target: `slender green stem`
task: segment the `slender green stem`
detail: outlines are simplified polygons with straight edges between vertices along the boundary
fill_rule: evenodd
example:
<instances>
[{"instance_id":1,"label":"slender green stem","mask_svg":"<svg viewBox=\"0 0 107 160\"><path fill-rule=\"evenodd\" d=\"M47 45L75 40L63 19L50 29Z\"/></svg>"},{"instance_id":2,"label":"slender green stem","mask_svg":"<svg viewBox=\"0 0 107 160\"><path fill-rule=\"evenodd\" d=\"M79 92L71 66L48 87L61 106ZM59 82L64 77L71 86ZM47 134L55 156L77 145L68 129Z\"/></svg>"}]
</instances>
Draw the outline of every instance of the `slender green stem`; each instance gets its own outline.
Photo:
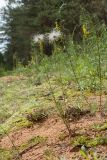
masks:
<instances>
[{"instance_id":1,"label":"slender green stem","mask_svg":"<svg viewBox=\"0 0 107 160\"><path fill-rule=\"evenodd\" d=\"M99 78L100 88L100 92L99 99L100 97L99 102L99 112L102 112L102 75L101 62L101 55L99 45L99 41L98 43L98 56L99 70Z\"/></svg>"},{"instance_id":2,"label":"slender green stem","mask_svg":"<svg viewBox=\"0 0 107 160\"><path fill-rule=\"evenodd\" d=\"M15 145L13 141L10 137L6 132L2 126L0 126L0 127L9 139L11 141L12 145L17 152L17 157L19 160L23 159L22 158L19 151Z\"/></svg>"},{"instance_id":3,"label":"slender green stem","mask_svg":"<svg viewBox=\"0 0 107 160\"><path fill-rule=\"evenodd\" d=\"M48 75L45 77L47 77L47 81L49 85L50 90L52 94L53 99L56 107L59 113L59 115L62 119L68 131L70 139L72 136L72 135L71 132L72 134L70 127L70 125L67 119L65 118L64 117L64 112L62 108L60 103L58 102L57 101L54 94L53 89L51 85L51 83Z\"/></svg>"}]
</instances>

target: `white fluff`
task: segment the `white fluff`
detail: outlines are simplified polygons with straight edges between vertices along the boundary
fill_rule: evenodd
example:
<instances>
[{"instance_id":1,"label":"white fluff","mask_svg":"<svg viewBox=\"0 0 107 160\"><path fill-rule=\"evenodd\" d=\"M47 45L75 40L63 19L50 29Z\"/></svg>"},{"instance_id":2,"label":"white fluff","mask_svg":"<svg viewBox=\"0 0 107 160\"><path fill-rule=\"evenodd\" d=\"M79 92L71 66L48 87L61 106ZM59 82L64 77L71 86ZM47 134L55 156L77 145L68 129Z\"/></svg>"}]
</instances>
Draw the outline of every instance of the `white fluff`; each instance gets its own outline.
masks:
<instances>
[{"instance_id":1,"label":"white fluff","mask_svg":"<svg viewBox=\"0 0 107 160\"><path fill-rule=\"evenodd\" d=\"M44 35L42 34L37 34L39 35L35 35L33 38L33 40L36 44L37 43L42 40L44 39Z\"/></svg>"},{"instance_id":2,"label":"white fluff","mask_svg":"<svg viewBox=\"0 0 107 160\"><path fill-rule=\"evenodd\" d=\"M57 40L61 37L62 33L60 31L56 31L55 29L53 30L49 33L43 34L34 35L33 40L36 44L37 43L42 40L46 40L45 39L46 36L50 42L53 42Z\"/></svg>"},{"instance_id":3,"label":"white fluff","mask_svg":"<svg viewBox=\"0 0 107 160\"><path fill-rule=\"evenodd\" d=\"M59 31L53 30L50 34L49 32L48 39L49 37L49 41L54 41L61 37L61 32Z\"/></svg>"}]
</instances>

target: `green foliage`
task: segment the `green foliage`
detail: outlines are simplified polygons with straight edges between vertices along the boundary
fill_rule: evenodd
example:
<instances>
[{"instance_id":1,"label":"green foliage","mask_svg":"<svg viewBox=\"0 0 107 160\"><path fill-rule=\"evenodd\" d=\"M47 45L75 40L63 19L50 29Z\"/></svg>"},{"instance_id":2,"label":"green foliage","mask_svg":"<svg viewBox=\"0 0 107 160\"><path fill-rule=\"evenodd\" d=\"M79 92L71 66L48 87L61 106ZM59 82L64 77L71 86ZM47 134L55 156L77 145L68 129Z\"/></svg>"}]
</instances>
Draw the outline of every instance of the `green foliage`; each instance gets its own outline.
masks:
<instances>
[{"instance_id":1,"label":"green foliage","mask_svg":"<svg viewBox=\"0 0 107 160\"><path fill-rule=\"evenodd\" d=\"M107 68L106 61L107 56L106 52L107 40L106 26L101 26L101 35L99 38L96 33L90 32L90 36L84 39L80 45L75 45L71 39L68 44L68 48L65 54L62 50L58 51L57 47L54 54L50 57L43 56L39 63L35 63L34 56L26 68L22 65L18 64L16 68L12 73L14 75L20 75L24 77L23 79L9 80L3 81L1 77L0 86L1 91L0 96L0 118L1 126L5 130L0 129L0 134L2 137L5 133L25 127L31 127L34 122L40 122L48 117L49 108L55 108L58 112L70 134L71 132L69 123L64 117L64 110L66 107L66 105L74 105L79 108L77 113L73 115L74 117L78 116L78 112L80 115L80 109L89 108L90 107L92 113L95 113L98 109L98 104L94 104L93 102L90 102L89 107L85 100L91 97L89 96L95 96L95 93L99 94L101 91L105 90L104 86L107 86L107 78L106 73ZM75 139L71 144L75 147L84 145L87 147L95 147L99 145L107 145L107 138L103 137L95 137L95 140L89 137L81 136ZM22 151L27 149L40 142L39 140L34 138L26 144L23 145L21 149ZM103 125L99 125L96 127L99 131L106 130L107 126L106 123ZM59 135L59 139L64 140L67 136L63 134ZM99 64L99 55L101 56L100 59L100 67ZM102 81L102 85L100 82L100 77ZM105 83L103 87L103 82ZM82 152L83 157L84 156Z\"/></svg>"},{"instance_id":2,"label":"green foliage","mask_svg":"<svg viewBox=\"0 0 107 160\"><path fill-rule=\"evenodd\" d=\"M83 146L90 147L95 147L99 145L106 145L107 143L107 138L105 137L97 137L93 139L89 137L83 136L80 136L76 137L72 142L71 140L71 145L72 143L74 147L78 147L79 145L79 147L85 145Z\"/></svg>"},{"instance_id":3,"label":"green foliage","mask_svg":"<svg viewBox=\"0 0 107 160\"><path fill-rule=\"evenodd\" d=\"M6 159L11 160L13 157L12 152L9 150L7 150L0 148L0 159L3 160L8 160Z\"/></svg>"},{"instance_id":4,"label":"green foliage","mask_svg":"<svg viewBox=\"0 0 107 160\"><path fill-rule=\"evenodd\" d=\"M39 109L34 109L32 112L27 114L26 116L27 120L33 122L33 123L37 122L38 123L42 121L43 121L48 118L48 111L46 109L42 108L37 108Z\"/></svg>"},{"instance_id":5,"label":"green foliage","mask_svg":"<svg viewBox=\"0 0 107 160\"><path fill-rule=\"evenodd\" d=\"M28 150L34 147L35 146L42 144L42 145L47 141L47 137L35 136L37 137L34 137L29 140L25 143L21 145L18 149L20 153L21 154L22 154Z\"/></svg>"},{"instance_id":6,"label":"green foliage","mask_svg":"<svg viewBox=\"0 0 107 160\"><path fill-rule=\"evenodd\" d=\"M7 75L6 74L6 72L4 68L2 67L0 67L0 77Z\"/></svg>"},{"instance_id":7,"label":"green foliage","mask_svg":"<svg viewBox=\"0 0 107 160\"><path fill-rule=\"evenodd\" d=\"M99 125L97 124L95 124L93 128L98 131L103 131L107 130L107 122L104 123Z\"/></svg>"},{"instance_id":8,"label":"green foliage","mask_svg":"<svg viewBox=\"0 0 107 160\"><path fill-rule=\"evenodd\" d=\"M3 136L7 133L11 132L12 131L16 131L14 130L20 129L25 127L29 127L28 128L32 126L32 123L30 121L26 120L27 119L23 116L19 114L18 116L18 113L15 113L14 115L9 118L8 119L5 123L0 125L0 135Z\"/></svg>"},{"instance_id":9,"label":"green foliage","mask_svg":"<svg viewBox=\"0 0 107 160\"><path fill-rule=\"evenodd\" d=\"M50 149L48 149L44 151L44 156L45 160L55 160L56 158L54 155L53 151Z\"/></svg>"},{"instance_id":10,"label":"green foliage","mask_svg":"<svg viewBox=\"0 0 107 160\"><path fill-rule=\"evenodd\" d=\"M83 157L87 160L91 160L88 158L88 156L84 151L80 150L80 153L82 156Z\"/></svg>"},{"instance_id":11,"label":"green foliage","mask_svg":"<svg viewBox=\"0 0 107 160\"><path fill-rule=\"evenodd\" d=\"M13 67L11 66L16 66L17 60L17 59L13 57L17 57L19 61L20 62L25 65L29 63L29 62L32 58L32 37L34 34L51 32L50 31L55 27L55 23L57 19L61 29L65 34L70 35L73 33L73 39L80 44L83 37L81 30L83 24L87 24L89 29L93 30L93 26L95 26L98 33L99 35L100 31L100 27L102 23L102 21L106 23L107 20L106 13L107 4L105 0L97 1L99 2L95 1L71 0L64 1L60 0L53 0L55 1L49 0L43 0L37 1L33 0L27 1L23 0L19 1L13 0L8 0L8 2L7 6L4 10L3 17L6 23L0 29L4 31L4 35L6 35L6 39L4 36L2 41L8 41L5 52L4 56L6 65L8 69ZM36 47L35 54L39 55L39 53ZM37 57L36 55L36 61L39 61ZM14 3L15 7L12 6ZM65 43L67 39L66 37L65 41ZM40 56L38 56L39 58L40 60ZM92 30L91 33L93 33ZM92 7L94 6L95 8Z\"/></svg>"},{"instance_id":12,"label":"green foliage","mask_svg":"<svg viewBox=\"0 0 107 160\"><path fill-rule=\"evenodd\" d=\"M73 142L71 140L71 145L72 143L74 147L78 146L82 146L83 145L87 146L88 137L83 136L79 136L78 138L77 136Z\"/></svg>"},{"instance_id":13,"label":"green foliage","mask_svg":"<svg viewBox=\"0 0 107 160\"><path fill-rule=\"evenodd\" d=\"M89 150L91 151L88 153L82 150L80 150L80 153L82 156L83 157L87 160L93 159L94 160L98 160L96 153L95 154L93 150Z\"/></svg>"},{"instance_id":14,"label":"green foliage","mask_svg":"<svg viewBox=\"0 0 107 160\"><path fill-rule=\"evenodd\" d=\"M105 26L102 26L102 35L99 39L99 46L100 44L99 52L98 49L97 36L93 35L90 35L89 40L87 37L86 42L88 42L84 45L79 46L74 44L72 40L68 43L68 47L67 49L68 53L59 52L54 54L50 57L44 56L44 57L39 64L34 63L34 61L29 62L29 65L25 67L22 65L18 65L16 69L10 73L17 76L22 75L25 79L11 82L0 82L1 95L2 99L0 102L1 107L0 112L0 121L5 122L9 118L11 119L5 123L7 123L6 128L8 128L7 125L11 126L12 121L15 122L13 128L19 124L19 126L27 126L26 124L30 125L25 122L25 118L21 118L22 114L26 112L24 111L33 108L33 110L37 106L45 106L49 103L47 102L50 98L52 101L52 94L46 98L45 95L42 100L41 96L43 96L43 90L50 93L49 88L47 81L47 74L53 87L55 97L58 101L58 96L63 95L62 87L63 85L68 94L69 95L65 94L70 101L78 106L82 106L82 108L84 104L83 99L83 94L87 94L86 96L91 93L96 92L99 94L100 88L99 75L98 52L103 53L101 55L102 80L102 82L105 82L104 87L102 84L102 91L106 85L106 69L107 71L106 58L107 58L106 49L107 35ZM19 114L14 121L12 117L15 113ZM82 98L82 100L77 102L78 96L81 100L80 95ZM93 112L97 111L96 106ZM37 94L34 90L38 90ZM21 112L19 112L19 108L21 108ZM84 92L81 95L81 91ZM75 97L72 100L71 97ZM6 113L5 110L9 110ZM77 79L79 84L77 84ZM78 48L81 47L81 50ZM79 53L76 51L79 50ZM40 85L40 89L38 88ZM74 74L75 71L75 76Z\"/></svg>"}]
</instances>

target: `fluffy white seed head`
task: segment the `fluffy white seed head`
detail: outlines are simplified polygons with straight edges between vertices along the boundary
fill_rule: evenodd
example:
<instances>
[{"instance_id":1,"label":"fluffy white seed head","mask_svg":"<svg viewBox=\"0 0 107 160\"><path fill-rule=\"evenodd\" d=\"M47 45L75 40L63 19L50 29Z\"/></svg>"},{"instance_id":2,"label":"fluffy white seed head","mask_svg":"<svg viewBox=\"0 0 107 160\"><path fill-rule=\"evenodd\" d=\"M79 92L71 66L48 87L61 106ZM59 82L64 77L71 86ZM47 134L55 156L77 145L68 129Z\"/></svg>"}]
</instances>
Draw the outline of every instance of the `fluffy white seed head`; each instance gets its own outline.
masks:
<instances>
[{"instance_id":1,"label":"fluffy white seed head","mask_svg":"<svg viewBox=\"0 0 107 160\"><path fill-rule=\"evenodd\" d=\"M36 44L37 43L41 41L41 40L45 40L46 38L51 42L53 42L57 40L61 37L62 33L60 31L56 31L55 29L53 30L49 33L42 34L34 35L33 40Z\"/></svg>"},{"instance_id":2,"label":"fluffy white seed head","mask_svg":"<svg viewBox=\"0 0 107 160\"><path fill-rule=\"evenodd\" d=\"M36 44L37 43L42 40L44 39L44 35L42 34L37 34L39 35L34 35L33 40Z\"/></svg>"},{"instance_id":3,"label":"fluffy white seed head","mask_svg":"<svg viewBox=\"0 0 107 160\"><path fill-rule=\"evenodd\" d=\"M56 40L61 37L61 32L59 31L53 30L49 33L48 37L50 42L51 41L52 42Z\"/></svg>"}]
</instances>

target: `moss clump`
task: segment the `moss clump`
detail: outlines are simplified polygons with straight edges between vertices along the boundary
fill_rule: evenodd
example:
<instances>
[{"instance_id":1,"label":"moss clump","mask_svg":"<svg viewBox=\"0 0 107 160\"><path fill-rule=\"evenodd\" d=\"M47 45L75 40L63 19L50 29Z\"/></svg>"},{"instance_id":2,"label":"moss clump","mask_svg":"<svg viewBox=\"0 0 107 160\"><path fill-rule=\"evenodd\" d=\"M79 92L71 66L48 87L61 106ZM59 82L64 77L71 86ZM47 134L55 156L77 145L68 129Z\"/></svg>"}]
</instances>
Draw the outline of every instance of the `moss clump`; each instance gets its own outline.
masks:
<instances>
[{"instance_id":1,"label":"moss clump","mask_svg":"<svg viewBox=\"0 0 107 160\"><path fill-rule=\"evenodd\" d=\"M22 128L27 127L31 127L32 126L32 122L28 121L24 116L18 115L14 115L14 118L13 115L10 119L9 118L7 122L2 125L1 124L2 128L4 128L4 131L2 130L1 128L0 131L1 136L5 135L3 134L7 133L12 132L10 131L15 131ZM4 133L4 132L5 131L5 133Z\"/></svg>"},{"instance_id":2,"label":"moss clump","mask_svg":"<svg viewBox=\"0 0 107 160\"><path fill-rule=\"evenodd\" d=\"M76 147L84 145L87 146L88 144L88 142L89 138L84 136L80 136L76 137L72 142L71 140L71 145L73 145L73 147Z\"/></svg>"},{"instance_id":3,"label":"moss clump","mask_svg":"<svg viewBox=\"0 0 107 160\"><path fill-rule=\"evenodd\" d=\"M44 159L47 160L56 160L55 154L52 150L48 149L47 148L44 152Z\"/></svg>"},{"instance_id":4,"label":"moss clump","mask_svg":"<svg viewBox=\"0 0 107 160\"><path fill-rule=\"evenodd\" d=\"M25 119L27 118L24 117L23 117L16 119L13 123L13 129L16 127L17 128L30 127L32 126L32 123Z\"/></svg>"},{"instance_id":5,"label":"moss clump","mask_svg":"<svg viewBox=\"0 0 107 160\"><path fill-rule=\"evenodd\" d=\"M17 151L18 149L18 151L20 154L20 156L25 153L29 150L33 148L34 146L45 143L47 139L47 137L35 136L37 137L33 137L33 138L29 140L25 143L18 147L17 149L16 151L15 149L9 150L0 148L0 160L11 160L18 156L18 155Z\"/></svg>"},{"instance_id":6,"label":"moss clump","mask_svg":"<svg viewBox=\"0 0 107 160\"><path fill-rule=\"evenodd\" d=\"M58 138L59 138L60 141L66 140L64 139L67 137L66 133L61 133Z\"/></svg>"},{"instance_id":7,"label":"moss clump","mask_svg":"<svg viewBox=\"0 0 107 160\"><path fill-rule=\"evenodd\" d=\"M107 143L107 138L105 137L97 137L93 139L94 138L91 138L83 136L79 136L75 138L71 143L73 146L74 147L78 147L84 145L87 147L94 147L100 145L106 145Z\"/></svg>"},{"instance_id":8,"label":"moss clump","mask_svg":"<svg viewBox=\"0 0 107 160\"><path fill-rule=\"evenodd\" d=\"M95 146L102 145L107 145L107 138L105 137L98 137L94 139L90 139L88 142L88 146L90 147L94 146L93 147Z\"/></svg>"},{"instance_id":9,"label":"moss clump","mask_svg":"<svg viewBox=\"0 0 107 160\"><path fill-rule=\"evenodd\" d=\"M22 154L27 151L34 147L34 146L45 143L47 139L47 137L35 136L37 137L34 137L26 142L27 143L22 144L19 148L20 155L21 154Z\"/></svg>"},{"instance_id":10,"label":"moss clump","mask_svg":"<svg viewBox=\"0 0 107 160\"><path fill-rule=\"evenodd\" d=\"M104 123L99 125L97 124L96 126L95 124L93 128L98 131L103 131L107 130L107 122Z\"/></svg>"},{"instance_id":11,"label":"moss clump","mask_svg":"<svg viewBox=\"0 0 107 160\"><path fill-rule=\"evenodd\" d=\"M7 150L0 148L0 160L12 160L13 156L12 152L9 150Z\"/></svg>"},{"instance_id":12,"label":"moss clump","mask_svg":"<svg viewBox=\"0 0 107 160\"><path fill-rule=\"evenodd\" d=\"M26 117L28 121L33 122L41 122L48 118L48 111L46 109L42 108L37 108L39 109L33 109L33 111L32 112L27 114Z\"/></svg>"}]
</instances>

